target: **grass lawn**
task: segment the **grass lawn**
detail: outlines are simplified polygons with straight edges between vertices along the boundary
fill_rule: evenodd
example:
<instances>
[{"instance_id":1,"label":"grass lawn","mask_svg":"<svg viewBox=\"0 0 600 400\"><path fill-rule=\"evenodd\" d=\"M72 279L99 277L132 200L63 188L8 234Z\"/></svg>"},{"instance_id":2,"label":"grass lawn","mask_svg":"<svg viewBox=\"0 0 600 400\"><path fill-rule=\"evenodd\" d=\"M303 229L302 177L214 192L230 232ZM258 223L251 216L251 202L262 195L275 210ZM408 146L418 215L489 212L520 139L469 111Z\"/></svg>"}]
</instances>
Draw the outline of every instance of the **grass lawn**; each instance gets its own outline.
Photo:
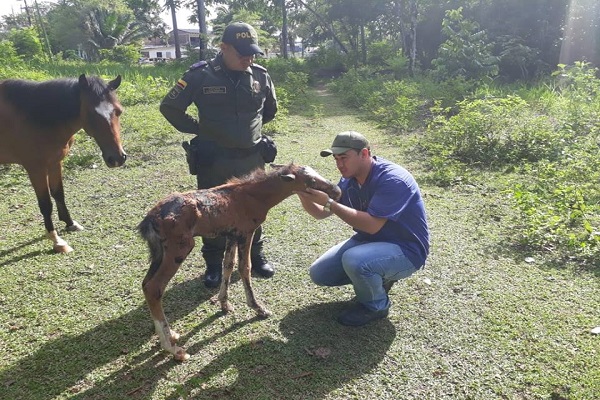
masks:
<instances>
[{"instance_id":1,"label":"grass lawn","mask_svg":"<svg viewBox=\"0 0 600 400\"><path fill-rule=\"evenodd\" d=\"M332 159L318 157L319 150L329 146L335 134L343 130L359 130L372 141L374 153L406 166L421 183L432 231L431 257L426 267L410 278L395 285L390 295L393 303L389 318L364 327L350 328L338 325L333 318L353 295L351 288L320 288L311 283L306 269L327 248L350 235L352 231L335 217L317 222L304 212L295 196L272 209L264 226L267 254L278 270L271 280L254 279L256 294L274 314L262 321L245 304L241 281L232 285L231 298L236 311L224 317L210 299L216 292L202 286L203 261L199 253L200 240L167 289L164 302L167 315L192 359L179 364L160 348L140 286L148 266L146 248L134 229L150 207L167 193L195 188L195 178L188 175L180 142L190 138L173 130L159 114L157 105L128 107L123 117L124 145L130 156L124 167L110 170L96 157L97 167L73 167L66 170L65 186L71 213L87 230L62 235L76 251L67 255L52 254L50 241L43 239L43 225L33 191L22 169L0 167L0 309L0 399L537 399L600 399L600 335L592 335L591 329L600 325L600 272L575 265L549 265L541 254L529 254L516 249L511 238L515 215L496 175L482 176L480 184L441 188L428 185L426 164L413 154L407 137L382 132L322 90L309 92L304 107L291 114L285 132L274 136L279 148L278 163L295 162L310 165L332 181L339 178ZM77 146L98 150L83 136Z\"/></svg>"}]
</instances>

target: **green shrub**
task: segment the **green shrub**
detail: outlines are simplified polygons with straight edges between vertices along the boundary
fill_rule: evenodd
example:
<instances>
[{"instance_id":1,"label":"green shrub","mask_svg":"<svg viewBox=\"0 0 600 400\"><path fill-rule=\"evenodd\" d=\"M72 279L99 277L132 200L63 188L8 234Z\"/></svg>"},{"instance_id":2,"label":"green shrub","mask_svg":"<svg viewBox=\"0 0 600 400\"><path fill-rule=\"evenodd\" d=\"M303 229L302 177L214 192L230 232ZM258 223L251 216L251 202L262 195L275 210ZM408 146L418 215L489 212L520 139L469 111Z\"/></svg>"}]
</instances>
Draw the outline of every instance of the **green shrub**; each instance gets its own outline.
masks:
<instances>
[{"instance_id":1,"label":"green shrub","mask_svg":"<svg viewBox=\"0 0 600 400\"><path fill-rule=\"evenodd\" d=\"M498 74L498 57L492 55L493 44L488 41L486 32L482 30L477 22L466 19L462 14L462 6L457 9L446 11L442 24L442 32L447 39L440 46L438 50L438 58L432 60L435 76L440 80L461 76L467 79L479 80L485 78L490 78Z\"/></svg>"},{"instance_id":2,"label":"green shrub","mask_svg":"<svg viewBox=\"0 0 600 400\"><path fill-rule=\"evenodd\" d=\"M102 60L128 65L134 64L138 61L139 57L139 45L135 44L129 44L125 45L118 45L110 49L100 49L99 52Z\"/></svg>"},{"instance_id":3,"label":"green shrub","mask_svg":"<svg viewBox=\"0 0 600 400\"><path fill-rule=\"evenodd\" d=\"M523 243L530 247L549 250L559 249L567 254L571 254L576 256L597 258L600 254L600 191L597 183L600 178L600 163L594 154L595 148L592 153L578 153L578 160L559 163L543 162L525 167L523 172L532 178L532 182L527 184L516 184L511 191L520 212L520 224L519 237Z\"/></svg>"},{"instance_id":4,"label":"green shrub","mask_svg":"<svg viewBox=\"0 0 600 400\"><path fill-rule=\"evenodd\" d=\"M429 126L427 137L424 141L425 148L433 155L438 154L439 149L443 148L447 156L474 166L496 167L517 164L521 161L535 161L545 159L554 159L560 152L563 146L563 141L557 128L548 117L538 114L523 100L517 96L508 96L504 98L490 98L459 102L459 113L448 118L443 114L438 114Z\"/></svg>"},{"instance_id":5,"label":"green shrub","mask_svg":"<svg viewBox=\"0 0 600 400\"><path fill-rule=\"evenodd\" d=\"M421 104L418 87L411 82L407 81L388 81L383 83L382 87L367 97L362 107L371 114L373 118L377 123L379 127L392 129L398 131L405 131L411 128L415 127Z\"/></svg>"},{"instance_id":6,"label":"green shrub","mask_svg":"<svg viewBox=\"0 0 600 400\"><path fill-rule=\"evenodd\" d=\"M371 76L369 69L364 68L362 69L353 69L344 74L339 78L329 83L328 87L341 98L345 105L360 109L363 109L365 102L365 95L373 93L380 89L386 79L381 77L375 78Z\"/></svg>"},{"instance_id":7,"label":"green shrub","mask_svg":"<svg viewBox=\"0 0 600 400\"><path fill-rule=\"evenodd\" d=\"M295 58L283 59L285 58L271 58L269 59L264 59L258 60L258 64L265 66L276 85L278 85L286 80L286 74L290 72L301 73L308 73L308 69L303 59Z\"/></svg>"},{"instance_id":8,"label":"green shrub","mask_svg":"<svg viewBox=\"0 0 600 400\"><path fill-rule=\"evenodd\" d=\"M8 39L12 42L17 54L29 60L36 59L45 59L45 56L43 52L43 48L37 32L34 27L27 27L29 28L13 29L8 33Z\"/></svg>"}]
</instances>

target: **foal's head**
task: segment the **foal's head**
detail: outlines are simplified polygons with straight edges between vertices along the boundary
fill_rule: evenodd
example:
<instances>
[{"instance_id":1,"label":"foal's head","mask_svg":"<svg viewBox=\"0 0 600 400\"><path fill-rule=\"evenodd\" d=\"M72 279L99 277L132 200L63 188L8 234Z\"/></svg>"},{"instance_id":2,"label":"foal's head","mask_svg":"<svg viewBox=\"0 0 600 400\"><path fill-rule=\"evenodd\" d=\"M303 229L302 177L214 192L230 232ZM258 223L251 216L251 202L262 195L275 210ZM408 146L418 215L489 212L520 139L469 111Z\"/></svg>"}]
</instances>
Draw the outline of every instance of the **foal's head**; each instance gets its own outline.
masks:
<instances>
[{"instance_id":1,"label":"foal's head","mask_svg":"<svg viewBox=\"0 0 600 400\"><path fill-rule=\"evenodd\" d=\"M281 179L286 182L293 182L296 190L303 190L306 188L310 188L322 191L328 194L331 199L338 200L341 196L341 192L340 188L323 177L310 167L297 165L292 163L288 165L277 165L271 164L271 167L277 170Z\"/></svg>"},{"instance_id":2,"label":"foal's head","mask_svg":"<svg viewBox=\"0 0 600 400\"><path fill-rule=\"evenodd\" d=\"M123 109L116 96L115 92L121 82L121 76L119 75L112 81L105 83L101 78L93 76L86 77L83 73L79 78L79 82L81 102L81 115L84 130L92 137L93 137L101 149L103 158L108 167L114 167L120 166L124 163L127 156L122 147L120 136L120 126L119 117L122 113Z\"/></svg>"}]
</instances>

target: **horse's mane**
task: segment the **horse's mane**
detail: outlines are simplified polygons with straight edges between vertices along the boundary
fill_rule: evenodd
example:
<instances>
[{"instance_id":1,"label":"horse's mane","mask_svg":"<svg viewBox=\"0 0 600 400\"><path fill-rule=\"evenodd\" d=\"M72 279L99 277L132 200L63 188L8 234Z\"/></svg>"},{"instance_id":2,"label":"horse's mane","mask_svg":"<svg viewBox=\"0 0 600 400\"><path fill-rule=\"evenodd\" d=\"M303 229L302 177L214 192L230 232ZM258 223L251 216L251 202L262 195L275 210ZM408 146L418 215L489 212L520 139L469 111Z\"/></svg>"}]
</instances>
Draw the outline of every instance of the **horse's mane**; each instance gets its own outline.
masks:
<instances>
[{"instance_id":1,"label":"horse's mane","mask_svg":"<svg viewBox=\"0 0 600 400\"><path fill-rule=\"evenodd\" d=\"M29 122L45 126L52 126L78 118L80 111L80 87L77 79L71 78L63 78L40 82L11 79L2 82L2 92L5 100L13 105L18 110L24 114ZM107 89L107 85L98 77L87 77L91 91L99 97L103 96Z\"/></svg>"},{"instance_id":2,"label":"horse's mane","mask_svg":"<svg viewBox=\"0 0 600 400\"><path fill-rule=\"evenodd\" d=\"M114 96L106 83L100 78L96 76L87 76L86 78L88 82L90 91L95 94L98 98L102 98L107 95Z\"/></svg>"},{"instance_id":3,"label":"horse's mane","mask_svg":"<svg viewBox=\"0 0 600 400\"><path fill-rule=\"evenodd\" d=\"M225 184L236 184L251 183L261 181L265 181L272 177L277 176L285 172L289 172L298 166L293 163L293 162L289 164L280 168L275 168L268 172L264 170L260 169L256 169L248 174L241 177L234 177L228 180Z\"/></svg>"}]
</instances>

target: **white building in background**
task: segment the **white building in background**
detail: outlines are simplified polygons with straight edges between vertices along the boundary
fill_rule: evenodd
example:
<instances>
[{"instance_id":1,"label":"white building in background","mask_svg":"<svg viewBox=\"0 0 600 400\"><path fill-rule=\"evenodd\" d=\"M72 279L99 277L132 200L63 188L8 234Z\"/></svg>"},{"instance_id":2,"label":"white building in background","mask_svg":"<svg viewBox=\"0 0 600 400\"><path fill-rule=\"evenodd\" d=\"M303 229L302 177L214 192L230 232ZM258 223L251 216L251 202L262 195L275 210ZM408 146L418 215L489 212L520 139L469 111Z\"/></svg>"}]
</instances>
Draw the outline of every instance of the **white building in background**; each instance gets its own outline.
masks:
<instances>
[{"instance_id":1,"label":"white building in background","mask_svg":"<svg viewBox=\"0 0 600 400\"><path fill-rule=\"evenodd\" d=\"M169 31L166 43L164 40L156 39L147 40L141 50L141 54L142 60L153 61L159 61L172 60L176 58L176 54L174 42L175 31ZM186 58L187 48L198 48L200 41L199 29L177 29L177 35L178 35L182 58Z\"/></svg>"}]
</instances>

